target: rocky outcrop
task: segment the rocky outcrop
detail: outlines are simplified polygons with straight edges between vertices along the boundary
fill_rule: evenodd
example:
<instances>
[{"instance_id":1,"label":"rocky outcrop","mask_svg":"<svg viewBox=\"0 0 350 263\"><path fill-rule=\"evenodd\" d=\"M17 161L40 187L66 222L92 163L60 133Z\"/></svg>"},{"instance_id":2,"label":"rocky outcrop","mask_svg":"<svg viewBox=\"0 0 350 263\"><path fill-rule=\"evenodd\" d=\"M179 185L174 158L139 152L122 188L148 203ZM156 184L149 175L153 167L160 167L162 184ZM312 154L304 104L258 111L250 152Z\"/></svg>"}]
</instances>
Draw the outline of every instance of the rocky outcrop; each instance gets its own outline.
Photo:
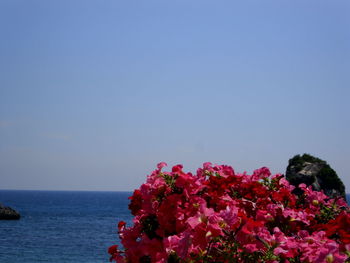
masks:
<instances>
[{"instance_id":1,"label":"rocky outcrop","mask_svg":"<svg viewBox=\"0 0 350 263\"><path fill-rule=\"evenodd\" d=\"M286 172L286 178L292 185L297 186L302 183L306 184L308 186L312 186L313 190L319 191L323 190L326 195L332 198L340 196L341 197L346 198L345 191L345 186L336 173L329 165L327 162L315 157L308 154L303 154L302 156L298 155L294 156L289 162Z\"/></svg>"},{"instance_id":2,"label":"rocky outcrop","mask_svg":"<svg viewBox=\"0 0 350 263\"><path fill-rule=\"evenodd\" d=\"M20 219L20 214L15 210L9 207L6 207L1 204L0 205L0 220L16 220Z\"/></svg>"}]
</instances>

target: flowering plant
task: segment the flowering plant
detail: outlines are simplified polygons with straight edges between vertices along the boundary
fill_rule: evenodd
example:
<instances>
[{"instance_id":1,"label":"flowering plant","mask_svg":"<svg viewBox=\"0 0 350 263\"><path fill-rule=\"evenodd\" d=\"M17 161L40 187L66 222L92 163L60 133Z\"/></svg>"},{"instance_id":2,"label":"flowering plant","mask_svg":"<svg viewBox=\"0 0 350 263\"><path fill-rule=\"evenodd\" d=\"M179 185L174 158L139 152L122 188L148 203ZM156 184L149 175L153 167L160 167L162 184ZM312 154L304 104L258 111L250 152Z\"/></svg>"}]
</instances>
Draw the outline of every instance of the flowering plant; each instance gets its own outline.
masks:
<instances>
[{"instance_id":1,"label":"flowering plant","mask_svg":"<svg viewBox=\"0 0 350 263\"><path fill-rule=\"evenodd\" d=\"M265 262L269 263L286 262L349 262L350 252L350 208L342 198L331 199L322 192L317 192L303 184L299 186L301 194L293 194L294 187L281 174L271 175L269 169L264 167L255 171L252 175L235 173L230 166L206 163L194 174L184 172L181 165L173 166L171 172L162 171L166 163L159 163L156 170L147 177L147 182L134 192L130 199L129 208L134 216L133 226L127 227L124 221L119 222L118 231L124 250L120 250L117 245L111 246L108 251L111 255L111 260L119 263L182 262Z\"/></svg>"}]
</instances>

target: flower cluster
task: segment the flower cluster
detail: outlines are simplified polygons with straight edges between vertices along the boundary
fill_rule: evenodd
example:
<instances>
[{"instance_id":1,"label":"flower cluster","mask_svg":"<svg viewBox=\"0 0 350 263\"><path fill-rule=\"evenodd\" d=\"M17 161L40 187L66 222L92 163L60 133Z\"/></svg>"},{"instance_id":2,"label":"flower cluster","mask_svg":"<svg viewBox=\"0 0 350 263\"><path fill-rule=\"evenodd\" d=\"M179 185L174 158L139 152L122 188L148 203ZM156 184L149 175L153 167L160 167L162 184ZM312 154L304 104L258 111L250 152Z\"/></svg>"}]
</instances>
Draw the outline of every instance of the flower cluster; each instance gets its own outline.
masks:
<instances>
[{"instance_id":1,"label":"flower cluster","mask_svg":"<svg viewBox=\"0 0 350 263\"><path fill-rule=\"evenodd\" d=\"M120 250L117 245L110 247L111 260L119 263L184 262L264 262L268 263L287 262L293 263L300 262L346 262L350 256L350 208L343 199L330 199L325 195L301 184L298 195L293 194L294 187L281 174L271 175L269 169L264 167L255 171L252 175L235 173L231 166L206 163L194 175L184 172L182 165L173 166L171 172L162 171L166 163L159 163L157 169L148 176L146 183L136 190L130 198L129 208L134 216L133 226L127 227L124 221L119 222L118 231L124 250Z\"/></svg>"}]
</instances>

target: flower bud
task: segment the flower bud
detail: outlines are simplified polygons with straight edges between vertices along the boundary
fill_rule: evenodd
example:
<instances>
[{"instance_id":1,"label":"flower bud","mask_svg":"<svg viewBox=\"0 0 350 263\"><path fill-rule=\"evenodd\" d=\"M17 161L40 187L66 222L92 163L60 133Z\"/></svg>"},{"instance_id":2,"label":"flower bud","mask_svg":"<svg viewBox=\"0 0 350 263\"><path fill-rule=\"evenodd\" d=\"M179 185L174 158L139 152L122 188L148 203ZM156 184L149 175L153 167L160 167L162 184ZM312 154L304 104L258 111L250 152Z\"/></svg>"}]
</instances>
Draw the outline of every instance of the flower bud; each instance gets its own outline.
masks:
<instances>
[{"instance_id":1,"label":"flower bud","mask_svg":"<svg viewBox=\"0 0 350 263\"><path fill-rule=\"evenodd\" d=\"M326 262L328 263L332 263L334 260L333 254L328 254L326 257Z\"/></svg>"},{"instance_id":2,"label":"flower bud","mask_svg":"<svg viewBox=\"0 0 350 263\"><path fill-rule=\"evenodd\" d=\"M193 207L197 209L201 206L197 203L194 203L193 206Z\"/></svg>"},{"instance_id":3,"label":"flower bud","mask_svg":"<svg viewBox=\"0 0 350 263\"><path fill-rule=\"evenodd\" d=\"M213 232L209 231L206 233L206 237L208 237L212 235L212 233Z\"/></svg>"},{"instance_id":4,"label":"flower bud","mask_svg":"<svg viewBox=\"0 0 350 263\"><path fill-rule=\"evenodd\" d=\"M219 224L219 225L221 228L225 228L227 225L224 221L220 221Z\"/></svg>"}]
</instances>

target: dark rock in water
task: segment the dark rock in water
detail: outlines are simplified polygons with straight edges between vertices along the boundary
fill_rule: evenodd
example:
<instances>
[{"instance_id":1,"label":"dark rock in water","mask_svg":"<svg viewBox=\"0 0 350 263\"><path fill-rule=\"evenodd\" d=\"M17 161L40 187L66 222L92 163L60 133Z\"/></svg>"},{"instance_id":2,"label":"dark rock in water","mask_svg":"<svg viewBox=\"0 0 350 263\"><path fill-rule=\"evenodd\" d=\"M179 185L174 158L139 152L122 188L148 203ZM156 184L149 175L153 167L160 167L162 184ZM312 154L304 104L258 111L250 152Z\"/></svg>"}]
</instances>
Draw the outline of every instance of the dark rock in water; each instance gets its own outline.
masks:
<instances>
[{"instance_id":1,"label":"dark rock in water","mask_svg":"<svg viewBox=\"0 0 350 263\"><path fill-rule=\"evenodd\" d=\"M1 204L0 205L0 220L16 220L20 219L20 214L15 210L9 207L6 207Z\"/></svg>"},{"instance_id":2,"label":"dark rock in water","mask_svg":"<svg viewBox=\"0 0 350 263\"><path fill-rule=\"evenodd\" d=\"M327 162L315 157L308 154L303 154L302 156L298 155L294 156L289 162L286 172L286 178L292 185L297 186L302 183L306 184L308 186L312 186L313 190L319 191L323 190L326 195L332 198L338 197L342 197L346 200L345 191L345 187L343 183L334 170L329 166ZM298 193L298 187L295 192ZM300 188L299 191L303 191Z\"/></svg>"}]
</instances>

